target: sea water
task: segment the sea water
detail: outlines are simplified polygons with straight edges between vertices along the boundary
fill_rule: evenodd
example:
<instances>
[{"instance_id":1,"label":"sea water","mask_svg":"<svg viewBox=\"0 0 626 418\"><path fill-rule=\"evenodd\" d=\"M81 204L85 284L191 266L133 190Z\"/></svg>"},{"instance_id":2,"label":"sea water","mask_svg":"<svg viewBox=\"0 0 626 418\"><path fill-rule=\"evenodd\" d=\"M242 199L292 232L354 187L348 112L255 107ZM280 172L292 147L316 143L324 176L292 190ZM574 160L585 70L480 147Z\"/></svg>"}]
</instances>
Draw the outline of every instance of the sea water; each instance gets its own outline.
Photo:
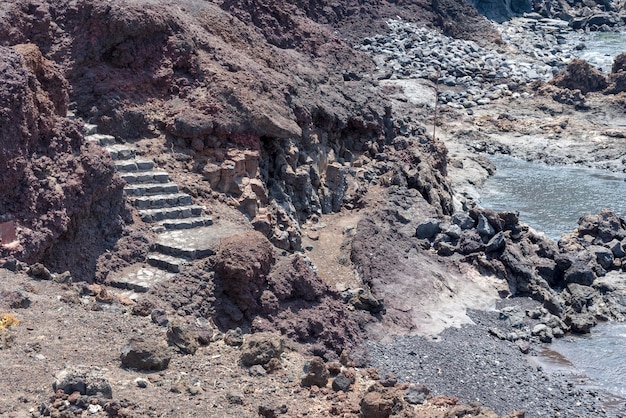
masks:
<instances>
[{"instance_id":1,"label":"sea water","mask_svg":"<svg viewBox=\"0 0 626 418\"><path fill-rule=\"evenodd\" d=\"M604 72L610 73L614 57L622 52L626 52L626 33L622 32L591 32L593 33L577 34L573 35L568 43L572 46L584 44L585 48L581 50L575 50L571 53L578 57L584 59Z\"/></svg>"},{"instance_id":2,"label":"sea water","mask_svg":"<svg viewBox=\"0 0 626 418\"><path fill-rule=\"evenodd\" d=\"M626 213L626 175L573 166L551 166L505 156L489 156L497 168L496 173L485 184L481 194L481 206L501 211L514 210L521 212L519 219L556 240L563 233L574 230L581 215L597 213L601 208L609 208L622 215ZM539 359L539 363L550 369L570 374L582 389L600 392L609 416L626 416L626 324L610 322L597 325L587 336L568 336L548 344Z\"/></svg>"},{"instance_id":3,"label":"sea water","mask_svg":"<svg viewBox=\"0 0 626 418\"><path fill-rule=\"evenodd\" d=\"M576 166L552 166L523 160L506 156L489 156L496 166L496 173L486 181L481 192L481 205L498 211L515 210L520 212L520 220L557 241L563 233L570 232L577 227L579 218L584 215L597 213L604 208L612 209L621 216L626 215L626 175Z\"/></svg>"}]
</instances>

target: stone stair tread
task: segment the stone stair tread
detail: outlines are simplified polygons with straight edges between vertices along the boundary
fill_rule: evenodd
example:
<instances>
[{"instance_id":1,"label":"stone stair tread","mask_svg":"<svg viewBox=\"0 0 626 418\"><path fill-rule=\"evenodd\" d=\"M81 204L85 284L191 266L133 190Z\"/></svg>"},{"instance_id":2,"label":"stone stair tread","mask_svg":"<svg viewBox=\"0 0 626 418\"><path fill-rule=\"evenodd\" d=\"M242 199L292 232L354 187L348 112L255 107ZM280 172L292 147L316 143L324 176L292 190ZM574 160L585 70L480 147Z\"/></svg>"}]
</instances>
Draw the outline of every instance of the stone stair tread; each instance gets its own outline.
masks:
<instances>
[{"instance_id":1,"label":"stone stair tread","mask_svg":"<svg viewBox=\"0 0 626 418\"><path fill-rule=\"evenodd\" d=\"M115 163L116 169L119 171L135 172L152 171L154 167L154 162L150 160L131 159L129 160L117 160Z\"/></svg>"},{"instance_id":2,"label":"stone stair tread","mask_svg":"<svg viewBox=\"0 0 626 418\"><path fill-rule=\"evenodd\" d=\"M168 252L171 254L189 254L190 258L203 258L214 254L218 251L221 240L236 233L248 230L245 226L223 221L213 224L214 225L181 230L172 230L159 234L159 238L156 244L160 252Z\"/></svg>"},{"instance_id":3,"label":"stone stair tread","mask_svg":"<svg viewBox=\"0 0 626 418\"><path fill-rule=\"evenodd\" d=\"M159 194L133 197L129 197L131 204L140 209L153 209L186 205L190 205L192 202L192 197L185 193L169 193L165 194Z\"/></svg>"},{"instance_id":4,"label":"stone stair tread","mask_svg":"<svg viewBox=\"0 0 626 418\"><path fill-rule=\"evenodd\" d=\"M114 145L116 142L115 137L110 135L100 134L92 134L84 137L86 141L95 143L102 146Z\"/></svg>"},{"instance_id":5,"label":"stone stair tread","mask_svg":"<svg viewBox=\"0 0 626 418\"><path fill-rule=\"evenodd\" d=\"M204 208L198 205L186 205L184 206L179 206L162 208L152 209L142 209L138 211L140 216L144 222L157 222L166 219L183 218L197 216L201 214Z\"/></svg>"},{"instance_id":6,"label":"stone stair tread","mask_svg":"<svg viewBox=\"0 0 626 418\"><path fill-rule=\"evenodd\" d=\"M145 293L153 286L158 283L172 278L175 274L155 267L139 264L137 265L132 265L118 273L108 280L109 285L116 288L139 293Z\"/></svg>"},{"instance_id":7,"label":"stone stair tread","mask_svg":"<svg viewBox=\"0 0 626 418\"><path fill-rule=\"evenodd\" d=\"M160 171L150 170L152 171L132 172L121 172L120 175L126 182L131 184L144 183L169 183L169 174L164 171Z\"/></svg>"},{"instance_id":8,"label":"stone stair tread","mask_svg":"<svg viewBox=\"0 0 626 418\"><path fill-rule=\"evenodd\" d=\"M147 260L150 265L156 268L167 271L171 273L176 273L180 272L181 267L188 262L188 259L180 257L167 254L156 253L152 253L148 255Z\"/></svg>"},{"instance_id":9,"label":"stone stair tread","mask_svg":"<svg viewBox=\"0 0 626 418\"><path fill-rule=\"evenodd\" d=\"M127 160L132 159L136 157L136 149L123 144L114 144L116 145L111 145L104 147L109 153L114 160Z\"/></svg>"},{"instance_id":10,"label":"stone stair tread","mask_svg":"<svg viewBox=\"0 0 626 418\"><path fill-rule=\"evenodd\" d=\"M138 183L128 184L124 187L124 191L127 196L138 196L155 195L169 193L178 193L179 189L177 184L172 182L166 183Z\"/></svg>"}]
</instances>

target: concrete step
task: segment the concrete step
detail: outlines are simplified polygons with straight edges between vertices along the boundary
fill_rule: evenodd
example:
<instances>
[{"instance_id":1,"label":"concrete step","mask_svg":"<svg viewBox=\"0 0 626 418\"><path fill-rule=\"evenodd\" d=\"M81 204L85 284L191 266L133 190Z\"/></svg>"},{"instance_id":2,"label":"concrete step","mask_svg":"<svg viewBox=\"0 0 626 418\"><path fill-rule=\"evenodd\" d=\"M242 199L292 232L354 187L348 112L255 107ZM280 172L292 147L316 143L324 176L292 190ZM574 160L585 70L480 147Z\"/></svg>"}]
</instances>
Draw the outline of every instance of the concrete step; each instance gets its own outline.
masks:
<instances>
[{"instance_id":1,"label":"concrete step","mask_svg":"<svg viewBox=\"0 0 626 418\"><path fill-rule=\"evenodd\" d=\"M153 170L154 166L154 162L149 160L143 160L134 159L130 160L119 160L115 162L116 170L121 171L127 172L148 171Z\"/></svg>"},{"instance_id":2,"label":"concrete step","mask_svg":"<svg viewBox=\"0 0 626 418\"><path fill-rule=\"evenodd\" d=\"M154 209L177 206L192 205L192 198L190 195L182 193L175 193L173 194L164 194L134 197L129 198L132 205L139 209Z\"/></svg>"},{"instance_id":3,"label":"concrete step","mask_svg":"<svg viewBox=\"0 0 626 418\"><path fill-rule=\"evenodd\" d=\"M97 133L97 130L98 126L94 124L85 123L83 127L83 129L84 135L88 135L86 136L92 135Z\"/></svg>"},{"instance_id":4,"label":"concrete step","mask_svg":"<svg viewBox=\"0 0 626 418\"><path fill-rule=\"evenodd\" d=\"M118 273L108 280L109 285L117 288L133 292L144 293L157 283L171 279L175 274L164 269L157 268L150 266L136 265L132 265Z\"/></svg>"},{"instance_id":5,"label":"concrete step","mask_svg":"<svg viewBox=\"0 0 626 418\"><path fill-rule=\"evenodd\" d=\"M179 193L178 184L169 182L171 183L147 183L129 184L124 187L124 191L127 196L143 196L165 194Z\"/></svg>"},{"instance_id":6,"label":"concrete step","mask_svg":"<svg viewBox=\"0 0 626 418\"><path fill-rule=\"evenodd\" d=\"M149 223L161 221L167 219L175 219L195 217L202 215L203 207L196 205L190 205L188 206L181 206L166 208L139 210L139 214L143 222L147 222Z\"/></svg>"},{"instance_id":7,"label":"concrete step","mask_svg":"<svg viewBox=\"0 0 626 418\"><path fill-rule=\"evenodd\" d=\"M169 230L185 230L213 225L213 221L212 217L206 216L202 216L200 217L195 217L179 219L171 219L160 221L154 228L160 228L164 231Z\"/></svg>"},{"instance_id":8,"label":"concrete step","mask_svg":"<svg viewBox=\"0 0 626 418\"><path fill-rule=\"evenodd\" d=\"M223 239L239 232L246 230L245 226L220 221L214 225L181 230L171 230L159 234L159 238L155 248L160 252L170 255L192 259L199 259L207 257L214 254L218 251L220 243Z\"/></svg>"},{"instance_id":9,"label":"concrete step","mask_svg":"<svg viewBox=\"0 0 626 418\"><path fill-rule=\"evenodd\" d=\"M159 171L146 171L142 172L124 172L119 174L123 180L130 184L147 183L168 183L170 179L169 180L169 175L167 172Z\"/></svg>"},{"instance_id":10,"label":"concrete step","mask_svg":"<svg viewBox=\"0 0 626 418\"><path fill-rule=\"evenodd\" d=\"M156 244L156 251L162 254L170 256L182 258L195 260L196 259L201 259L215 254L215 249L211 247L195 248L191 242L189 247L180 247L178 244L180 243L165 243L161 241Z\"/></svg>"},{"instance_id":11,"label":"concrete step","mask_svg":"<svg viewBox=\"0 0 626 418\"><path fill-rule=\"evenodd\" d=\"M134 159L136 156L136 149L122 144L118 144L114 145L108 146L106 148L110 155L113 160L125 160Z\"/></svg>"},{"instance_id":12,"label":"concrete step","mask_svg":"<svg viewBox=\"0 0 626 418\"><path fill-rule=\"evenodd\" d=\"M85 136L85 140L88 142L92 142L98 145L103 146L108 146L116 144L115 136L100 134L92 134L90 135Z\"/></svg>"},{"instance_id":13,"label":"concrete step","mask_svg":"<svg viewBox=\"0 0 626 418\"><path fill-rule=\"evenodd\" d=\"M153 253L148 255L147 260L150 265L157 268L173 273L179 273L183 265L187 263L186 259L169 255Z\"/></svg>"}]
</instances>

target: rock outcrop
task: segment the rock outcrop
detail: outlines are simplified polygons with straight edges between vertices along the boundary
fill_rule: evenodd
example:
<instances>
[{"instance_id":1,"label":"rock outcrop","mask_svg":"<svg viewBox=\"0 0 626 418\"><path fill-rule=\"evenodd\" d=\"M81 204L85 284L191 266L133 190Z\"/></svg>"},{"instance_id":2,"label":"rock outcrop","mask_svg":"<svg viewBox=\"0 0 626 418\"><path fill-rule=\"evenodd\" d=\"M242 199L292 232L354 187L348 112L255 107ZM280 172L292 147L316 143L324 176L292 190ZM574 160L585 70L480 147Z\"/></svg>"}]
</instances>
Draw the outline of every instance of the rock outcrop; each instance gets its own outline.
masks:
<instances>
[{"instance_id":1,"label":"rock outcrop","mask_svg":"<svg viewBox=\"0 0 626 418\"><path fill-rule=\"evenodd\" d=\"M625 255L626 223L613 212L604 210L597 214L580 218L577 230L561 239L558 244L520 224L516 213L508 212L499 213L485 209L474 209L469 212L472 223L461 222L466 216L458 213L449 220L441 222L437 229L441 231L427 238L432 250L445 257L455 257L478 266L483 272L493 274L506 280L512 296L530 296L541 302L548 311L562 320L560 327L565 331L585 333L599 320L615 319L622 320L626 307L622 301L625 290L622 279L610 272L621 272ZM460 234L455 226L465 225ZM428 220L425 224L430 225L434 221ZM418 231L425 229L420 224Z\"/></svg>"},{"instance_id":2,"label":"rock outcrop","mask_svg":"<svg viewBox=\"0 0 626 418\"><path fill-rule=\"evenodd\" d=\"M37 46L30 43L9 48L1 47L0 53L3 57L0 72L4 81L0 90L0 102L5 110L0 117L0 158L3 168L3 180L0 186L0 206L4 216L9 216L17 226L17 242L10 246L0 247L0 256L12 255L28 263L45 258L48 266L58 272L70 270L75 278L94 280L98 256L107 248L112 248L121 234L123 225L128 216L122 196L122 182L115 176L113 164L104 152L84 142L80 125L66 118L69 86L57 65L43 57ZM80 244L81 252L72 249L86 235L90 236L89 244ZM100 228L92 228L100 223Z\"/></svg>"}]
</instances>

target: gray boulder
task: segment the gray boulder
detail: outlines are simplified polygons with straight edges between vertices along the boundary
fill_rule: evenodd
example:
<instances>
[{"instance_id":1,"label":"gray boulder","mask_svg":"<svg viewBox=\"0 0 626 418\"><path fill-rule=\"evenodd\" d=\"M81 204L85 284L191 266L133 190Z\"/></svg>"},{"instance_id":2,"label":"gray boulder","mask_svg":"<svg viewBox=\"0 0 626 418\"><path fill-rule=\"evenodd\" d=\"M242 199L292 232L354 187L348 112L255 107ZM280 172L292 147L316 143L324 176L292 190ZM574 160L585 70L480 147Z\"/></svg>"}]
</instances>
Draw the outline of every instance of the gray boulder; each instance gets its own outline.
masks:
<instances>
[{"instance_id":1,"label":"gray boulder","mask_svg":"<svg viewBox=\"0 0 626 418\"><path fill-rule=\"evenodd\" d=\"M141 337L137 337L131 339L121 350L121 354L120 358L123 366L128 368L145 371L160 371L167 368L171 359L171 353L164 341L152 339L148 339Z\"/></svg>"},{"instance_id":2,"label":"gray boulder","mask_svg":"<svg viewBox=\"0 0 626 418\"><path fill-rule=\"evenodd\" d=\"M440 221L433 219L429 219L417 225L416 232L416 237L419 239L431 239L437 234L441 231L440 226Z\"/></svg>"},{"instance_id":3,"label":"gray boulder","mask_svg":"<svg viewBox=\"0 0 626 418\"><path fill-rule=\"evenodd\" d=\"M83 367L72 367L60 371L55 376L55 380L52 385L55 392L61 390L66 394L71 394L78 391L81 395L94 396L99 396L110 399L112 398L112 389L110 384L103 376L102 372L95 370L90 370Z\"/></svg>"}]
</instances>

